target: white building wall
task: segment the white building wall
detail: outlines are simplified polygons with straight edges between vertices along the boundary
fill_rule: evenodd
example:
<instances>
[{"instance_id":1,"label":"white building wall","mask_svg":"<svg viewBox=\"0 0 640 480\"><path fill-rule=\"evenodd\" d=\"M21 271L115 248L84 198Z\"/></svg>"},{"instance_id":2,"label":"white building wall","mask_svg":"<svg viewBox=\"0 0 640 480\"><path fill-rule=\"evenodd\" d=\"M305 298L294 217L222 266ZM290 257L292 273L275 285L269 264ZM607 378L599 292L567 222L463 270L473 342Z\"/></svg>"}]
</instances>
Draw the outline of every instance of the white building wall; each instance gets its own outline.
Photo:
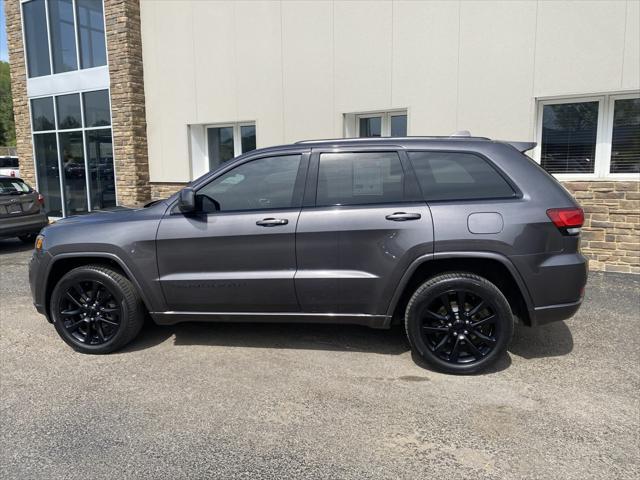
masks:
<instances>
[{"instance_id":1,"label":"white building wall","mask_svg":"<svg viewBox=\"0 0 640 480\"><path fill-rule=\"evenodd\" d=\"M188 125L246 121L256 121L258 148L305 139L344 136L343 113L407 108L409 135L445 135L460 129L469 129L474 135L523 140L534 140L536 98L575 94L593 94L640 89L640 3L636 1L461 1L426 2L410 1L259 1L141 0L141 13L151 181L178 182L192 179ZM191 144L194 156L203 150L201 143Z\"/></svg>"}]
</instances>

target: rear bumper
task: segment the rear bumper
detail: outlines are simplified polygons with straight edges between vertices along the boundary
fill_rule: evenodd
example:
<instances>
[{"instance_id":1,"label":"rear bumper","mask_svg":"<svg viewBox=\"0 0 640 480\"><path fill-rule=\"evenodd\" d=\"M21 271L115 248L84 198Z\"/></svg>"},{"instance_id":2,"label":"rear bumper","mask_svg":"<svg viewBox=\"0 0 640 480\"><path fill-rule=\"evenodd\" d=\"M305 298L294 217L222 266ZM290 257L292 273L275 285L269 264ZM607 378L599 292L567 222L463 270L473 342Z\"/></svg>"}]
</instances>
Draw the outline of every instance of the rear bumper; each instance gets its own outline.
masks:
<instances>
[{"instance_id":1,"label":"rear bumper","mask_svg":"<svg viewBox=\"0 0 640 480\"><path fill-rule=\"evenodd\" d=\"M581 306L583 298L575 302L540 307L536 307L532 316L531 321L532 326L537 326L559 321L565 320L573 316Z\"/></svg>"},{"instance_id":2,"label":"rear bumper","mask_svg":"<svg viewBox=\"0 0 640 480\"><path fill-rule=\"evenodd\" d=\"M12 237L22 235L37 233L49 223L47 215L43 213L38 213L38 214L9 217L0 219L0 238Z\"/></svg>"}]
</instances>

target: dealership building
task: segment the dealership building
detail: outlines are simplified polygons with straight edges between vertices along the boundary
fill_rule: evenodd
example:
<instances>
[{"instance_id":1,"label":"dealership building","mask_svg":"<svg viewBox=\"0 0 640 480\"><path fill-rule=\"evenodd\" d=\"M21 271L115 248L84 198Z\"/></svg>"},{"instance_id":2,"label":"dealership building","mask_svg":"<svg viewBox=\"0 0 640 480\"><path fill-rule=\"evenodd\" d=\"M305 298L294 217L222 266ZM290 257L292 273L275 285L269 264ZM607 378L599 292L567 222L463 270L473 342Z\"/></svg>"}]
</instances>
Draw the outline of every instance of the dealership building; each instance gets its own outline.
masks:
<instances>
[{"instance_id":1,"label":"dealership building","mask_svg":"<svg viewBox=\"0 0 640 480\"><path fill-rule=\"evenodd\" d=\"M17 137L21 176L43 192L50 217L61 217L122 205L135 205L166 196L229 159L257 148L309 139L378 136L443 136L465 129L475 136L539 143L529 155L560 180L583 205L586 215L583 244L593 269L640 273L640 1L625 1L275 1L135 0L5 0Z\"/></svg>"}]
</instances>

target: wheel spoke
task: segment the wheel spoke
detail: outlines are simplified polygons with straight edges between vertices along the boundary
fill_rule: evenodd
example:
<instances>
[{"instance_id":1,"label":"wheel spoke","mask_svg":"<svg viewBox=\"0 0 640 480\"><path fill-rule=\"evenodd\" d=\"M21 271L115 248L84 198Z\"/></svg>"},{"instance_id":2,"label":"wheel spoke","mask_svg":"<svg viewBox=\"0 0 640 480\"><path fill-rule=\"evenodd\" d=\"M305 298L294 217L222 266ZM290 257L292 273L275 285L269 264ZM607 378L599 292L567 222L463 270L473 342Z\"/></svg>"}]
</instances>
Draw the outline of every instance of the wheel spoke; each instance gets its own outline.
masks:
<instances>
[{"instance_id":1,"label":"wheel spoke","mask_svg":"<svg viewBox=\"0 0 640 480\"><path fill-rule=\"evenodd\" d=\"M477 360L484 356L483 355L477 347L476 347L468 336L465 336L465 345L467 346L467 350L471 353L473 354L476 359Z\"/></svg>"},{"instance_id":2,"label":"wheel spoke","mask_svg":"<svg viewBox=\"0 0 640 480\"><path fill-rule=\"evenodd\" d=\"M478 305L472 308L468 313L469 316L472 317L476 314L485 306L486 302L483 300L481 300Z\"/></svg>"},{"instance_id":3,"label":"wheel spoke","mask_svg":"<svg viewBox=\"0 0 640 480\"><path fill-rule=\"evenodd\" d=\"M107 340L106 336L105 336L100 323L96 322L96 330L98 334L98 335L103 342Z\"/></svg>"},{"instance_id":4,"label":"wheel spoke","mask_svg":"<svg viewBox=\"0 0 640 480\"><path fill-rule=\"evenodd\" d=\"M448 333L449 329L448 327L442 326L433 326L423 325L423 331L431 333Z\"/></svg>"},{"instance_id":5,"label":"wheel spoke","mask_svg":"<svg viewBox=\"0 0 640 480\"><path fill-rule=\"evenodd\" d=\"M425 315L426 316L431 319L444 323L448 321L448 318L444 316L438 314L429 310L426 310Z\"/></svg>"},{"instance_id":6,"label":"wheel spoke","mask_svg":"<svg viewBox=\"0 0 640 480\"><path fill-rule=\"evenodd\" d=\"M85 320L80 320L76 322L75 322L68 326L65 326L65 327L69 332L73 332L77 330L79 326L86 322L83 321Z\"/></svg>"},{"instance_id":7,"label":"wheel spoke","mask_svg":"<svg viewBox=\"0 0 640 480\"><path fill-rule=\"evenodd\" d=\"M444 348L449 338L447 335L444 335L442 339L439 342L434 348L434 352L438 352Z\"/></svg>"},{"instance_id":8,"label":"wheel spoke","mask_svg":"<svg viewBox=\"0 0 640 480\"><path fill-rule=\"evenodd\" d=\"M89 298L81 284L82 283L78 283L73 285L73 287L76 292L80 295L80 300L85 301Z\"/></svg>"},{"instance_id":9,"label":"wheel spoke","mask_svg":"<svg viewBox=\"0 0 640 480\"><path fill-rule=\"evenodd\" d=\"M67 291L66 294L67 298L68 298L75 304L80 308L83 308L82 304L71 295L70 291Z\"/></svg>"},{"instance_id":10,"label":"wheel spoke","mask_svg":"<svg viewBox=\"0 0 640 480\"><path fill-rule=\"evenodd\" d=\"M460 341L458 337L456 335L455 341L450 354L449 355L449 361L452 362L457 362L459 354L459 349Z\"/></svg>"},{"instance_id":11,"label":"wheel spoke","mask_svg":"<svg viewBox=\"0 0 640 480\"><path fill-rule=\"evenodd\" d=\"M443 304L450 318L454 318L454 315L449 298L449 295L446 293L440 296L441 301Z\"/></svg>"},{"instance_id":12,"label":"wheel spoke","mask_svg":"<svg viewBox=\"0 0 640 480\"><path fill-rule=\"evenodd\" d=\"M65 316L72 316L80 314L82 311L81 307L77 309L73 310L64 310L60 312L60 315Z\"/></svg>"},{"instance_id":13,"label":"wheel spoke","mask_svg":"<svg viewBox=\"0 0 640 480\"><path fill-rule=\"evenodd\" d=\"M493 314L492 314L480 320L471 323L471 327L474 328L484 325L488 323L492 323L492 321L497 317Z\"/></svg>"},{"instance_id":14,"label":"wheel spoke","mask_svg":"<svg viewBox=\"0 0 640 480\"><path fill-rule=\"evenodd\" d=\"M458 313L460 314L466 312L465 305L466 294L464 290L458 290L457 293L457 297Z\"/></svg>"},{"instance_id":15,"label":"wheel spoke","mask_svg":"<svg viewBox=\"0 0 640 480\"><path fill-rule=\"evenodd\" d=\"M101 322L106 323L113 326L117 326L120 324L118 323L113 321L105 318L103 317L96 317L96 320Z\"/></svg>"},{"instance_id":16,"label":"wheel spoke","mask_svg":"<svg viewBox=\"0 0 640 480\"><path fill-rule=\"evenodd\" d=\"M497 340L482 333L479 330L475 329L471 329L471 333L478 338L484 342L492 344L496 344Z\"/></svg>"},{"instance_id":17,"label":"wheel spoke","mask_svg":"<svg viewBox=\"0 0 640 480\"><path fill-rule=\"evenodd\" d=\"M119 308L117 307L110 308L110 307L108 308L104 308L100 311L103 313L112 313L119 312Z\"/></svg>"}]
</instances>

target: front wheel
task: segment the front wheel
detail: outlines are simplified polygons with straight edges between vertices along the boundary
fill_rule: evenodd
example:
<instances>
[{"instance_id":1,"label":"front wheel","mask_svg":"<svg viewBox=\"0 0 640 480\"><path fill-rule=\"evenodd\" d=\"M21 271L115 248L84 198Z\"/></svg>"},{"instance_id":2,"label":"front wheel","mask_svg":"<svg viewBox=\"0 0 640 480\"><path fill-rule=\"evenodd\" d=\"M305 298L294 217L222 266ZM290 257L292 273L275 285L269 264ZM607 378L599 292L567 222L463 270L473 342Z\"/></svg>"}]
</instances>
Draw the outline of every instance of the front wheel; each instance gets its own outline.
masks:
<instances>
[{"instance_id":1,"label":"front wheel","mask_svg":"<svg viewBox=\"0 0 640 480\"><path fill-rule=\"evenodd\" d=\"M461 374L478 372L487 368L504 354L513 334L513 315L507 300L499 289L486 279L474 274L462 272L454 272L440 275L430 279L417 289L408 303L405 315L405 330L413 351L431 366L444 372Z\"/></svg>"},{"instance_id":2,"label":"front wheel","mask_svg":"<svg viewBox=\"0 0 640 480\"><path fill-rule=\"evenodd\" d=\"M139 333L144 321L142 302L132 283L118 271L98 265L86 265L74 269L65 274L56 285L51 296L50 310L54 325L61 338L74 349L82 353L97 354L110 353L126 345Z\"/></svg>"}]
</instances>

